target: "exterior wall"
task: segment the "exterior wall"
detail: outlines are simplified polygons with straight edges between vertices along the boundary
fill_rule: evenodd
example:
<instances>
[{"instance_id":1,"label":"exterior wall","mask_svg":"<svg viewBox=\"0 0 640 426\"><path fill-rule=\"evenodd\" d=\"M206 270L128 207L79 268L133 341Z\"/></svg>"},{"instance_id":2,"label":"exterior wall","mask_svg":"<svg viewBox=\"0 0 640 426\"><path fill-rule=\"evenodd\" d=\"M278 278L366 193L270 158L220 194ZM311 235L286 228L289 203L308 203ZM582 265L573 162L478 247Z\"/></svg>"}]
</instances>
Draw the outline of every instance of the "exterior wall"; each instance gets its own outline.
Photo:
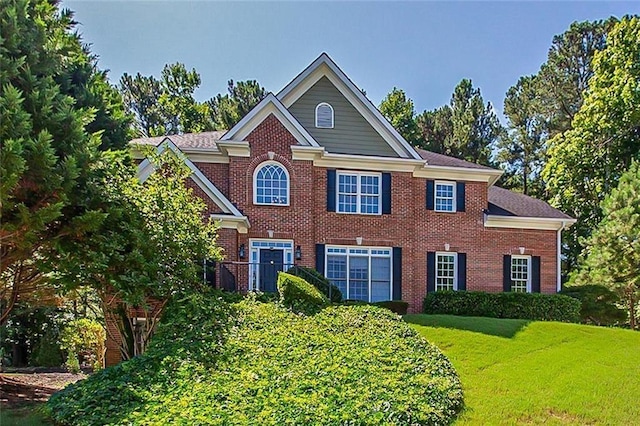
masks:
<instances>
[{"instance_id":1,"label":"exterior wall","mask_svg":"<svg viewBox=\"0 0 640 426\"><path fill-rule=\"evenodd\" d=\"M326 211L326 189L327 169L314 167L311 161L292 161L290 146L298 144L294 138L272 114L246 138L251 148L251 158L231 157L228 180L229 199L250 219L251 227L248 234L239 234L231 230L221 230L219 242L226 249L227 261L238 261L238 246L245 244L248 262L249 238L267 239L269 230L274 231L273 238L293 240L294 246L301 245L302 259L296 263L311 267L315 267L315 244L356 245L356 237L363 237L362 246L402 247L402 298L410 303L410 312L421 312L427 282L426 257L428 251L444 251L444 244L449 243L450 251L467 253L467 290L502 291L502 263L504 254L519 254L519 247L526 247L526 255L541 256L541 292L552 293L556 291L556 231L549 231L485 228L483 224L483 210L487 208L487 183L466 182L466 212L444 213L426 210L426 179L415 178L409 173L392 172L392 200L391 215L349 215ZM273 157L287 168L290 176L290 206L253 206L253 173L257 166L269 159L269 152L273 153ZM236 276L239 289L245 292L248 288L248 267L231 264L227 266ZM224 185L224 178L211 174L211 179Z\"/></svg>"},{"instance_id":2,"label":"exterior wall","mask_svg":"<svg viewBox=\"0 0 640 426\"><path fill-rule=\"evenodd\" d=\"M326 77L321 77L309 90L290 106L289 111L316 140L330 152L335 153L368 155L390 157L400 157L361 115L355 108ZM334 109L334 129L315 128L315 110L317 105L322 102L328 102Z\"/></svg>"}]
</instances>

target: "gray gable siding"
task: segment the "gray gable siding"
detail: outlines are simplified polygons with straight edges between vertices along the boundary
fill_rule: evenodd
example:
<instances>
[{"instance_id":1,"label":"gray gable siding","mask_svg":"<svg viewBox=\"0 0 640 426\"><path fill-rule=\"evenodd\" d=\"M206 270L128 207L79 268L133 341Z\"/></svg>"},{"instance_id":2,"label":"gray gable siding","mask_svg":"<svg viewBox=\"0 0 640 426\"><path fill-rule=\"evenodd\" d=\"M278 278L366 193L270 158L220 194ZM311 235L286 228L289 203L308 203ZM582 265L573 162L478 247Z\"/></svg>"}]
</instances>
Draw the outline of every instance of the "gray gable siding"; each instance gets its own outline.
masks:
<instances>
[{"instance_id":1,"label":"gray gable siding","mask_svg":"<svg viewBox=\"0 0 640 426\"><path fill-rule=\"evenodd\" d=\"M323 77L289 107L289 111L314 138L322 146L329 152L334 153L394 157L400 157L378 133L361 115L330 81L327 77ZM334 129L315 128L315 107L322 102L328 102L334 109Z\"/></svg>"}]
</instances>

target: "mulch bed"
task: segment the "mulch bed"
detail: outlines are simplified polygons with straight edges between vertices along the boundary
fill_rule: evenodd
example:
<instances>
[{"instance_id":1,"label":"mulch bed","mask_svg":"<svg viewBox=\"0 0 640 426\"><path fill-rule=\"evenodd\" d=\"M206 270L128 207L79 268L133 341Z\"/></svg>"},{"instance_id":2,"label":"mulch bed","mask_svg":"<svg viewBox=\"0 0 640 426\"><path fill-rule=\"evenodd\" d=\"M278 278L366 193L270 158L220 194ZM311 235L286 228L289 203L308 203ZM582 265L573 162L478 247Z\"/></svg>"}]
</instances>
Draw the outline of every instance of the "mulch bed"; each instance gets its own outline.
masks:
<instances>
[{"instance_id":1,"label":"mulch bed","mask_svg":"<svg viewBox=\"0 0 640 426\"><path fill-rule=\"evenodd\" d=\"M77 374L57 372L52 372L48 373L0 373L0 404L3 406L13 407L22 405L33 402L45 402L55 392L63 388L68 384L87 378L86 374Z\"/></svg>"}]
</instances>

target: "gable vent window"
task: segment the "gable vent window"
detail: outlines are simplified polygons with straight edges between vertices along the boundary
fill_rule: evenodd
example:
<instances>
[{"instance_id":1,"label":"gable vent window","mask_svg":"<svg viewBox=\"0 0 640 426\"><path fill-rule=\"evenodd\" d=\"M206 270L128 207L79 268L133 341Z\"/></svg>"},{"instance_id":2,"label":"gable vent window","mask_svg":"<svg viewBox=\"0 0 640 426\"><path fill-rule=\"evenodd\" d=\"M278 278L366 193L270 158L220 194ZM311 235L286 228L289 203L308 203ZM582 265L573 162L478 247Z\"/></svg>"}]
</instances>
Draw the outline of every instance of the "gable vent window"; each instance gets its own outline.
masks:
<instances>
[{"instance_id":1,"label":"gable vent window","mask_svg":"<svg viewBox=\"0 0 640 426\"><path fill-rule=\"evenodd\" d=\"M315 115L315 124L317 128L334 128L334 111L331 105L323 102L316 106Z\"/></svg>"}]
</instances>

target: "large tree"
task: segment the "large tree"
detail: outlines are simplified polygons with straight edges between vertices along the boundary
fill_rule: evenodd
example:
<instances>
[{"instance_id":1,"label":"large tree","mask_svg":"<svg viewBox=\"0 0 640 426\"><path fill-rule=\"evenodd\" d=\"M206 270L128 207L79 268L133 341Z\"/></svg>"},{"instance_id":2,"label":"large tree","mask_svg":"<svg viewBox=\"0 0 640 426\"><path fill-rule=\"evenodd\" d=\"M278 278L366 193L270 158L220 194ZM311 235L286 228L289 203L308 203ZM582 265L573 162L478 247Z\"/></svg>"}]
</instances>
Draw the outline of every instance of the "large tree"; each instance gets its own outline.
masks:
<instances>
[{"instance_id":1,"label":"large tree","mask_svg":"<svg viewBox=\"0 0 640 426\"><path fill-rule=\"evenodd\" d=\"M155 136L198 132L212 130L213 126L209 118L209 109L207 104L198 102L193 95L201 84L200 76L195 69L188 71L183 63L166 64L158 81L152 76L144 76L139 73L134 77L125 73L120 80L120 88L127 107L137 120L133 128L142 136Z\"/></svg>"},{"instance_id":2,"label":"large tree","mask_svg":"<svg viewBox=\"0 0 640 426\"><path fill-rule=\"evenodd\" d=\"M168 148L162 155L150 155L156 169L145 182L140 182L127 154L121 152L105 153L95 167L93 186L95 191L89 204L99 217L98 224L80 236L71 235L59 241L57 248L46 257L64 291L76 291L87 287L95 290L100 297L103 313L108 324L116 325L116 329L106 327L111 338L122 343L120 349L124 360L143 352L167 301L173 297L199 288L203 283L203 263L205 259L220 260L221 251L216 245L216 226L205 214L207 206L187 188L186 181L193 172Z\"/></svg>"},{"instance_id":3,"label":"large tree","mask_svg":"<svg viewBox=\"0 0 640 426\"><path fill-rule=\"evenodd\" d=\"M255 80L240 81L236 83L232 80L228 80L228 93L223 95L219 94L207 101L209 108L209 117L212 122L215 129L220 130L226 130L230 129L236 124L256 105L267 95L266 90Z\"/></svg>"},{"instance_id":4,"label":"large tree","mask_svg":"<svg viewBox=\"0 0 640 426\"><path fill-rule=\"evenodd\" d=\"M502 184L513 189L520 190L525 194L532 195L542 198L544 187L540 174L545 163L546 153L547 128L546 121L539 111L539 99L537 93L537 76L527 76L520 78L517 84L508 90L504 103L504 114L507 119L507 130L497 145L498 149L497 159L506 171Z\"/></svg>"},{"instance_id":5,"label":"large tree","mask_svg":"<svg viewBox=\"0 0 640 426\"><path fill-rule=\"evenodd\" d=\"M425 111L416 118L417 124L421 132L421 145L438 152L475 163L486 165L492 165L491 157L493 148L503 133L503 129L490 103L485 104L479 88L474 88L471 80L463 79L455 88L449 104L432 111Z\"/></svg>"},{"instance_id":6,"label":"large tree","mask_svg":"<svg viewBox=\"0 0 640 426\"><path fill-rule=\"evenodd\" d=\"M394 87L392 91L385 97L379 106L380 111L389 121L392 125L403 137L406 141L415 146L419 145L418 128L415 119L415 108L412 100L408 98L403 90Z\"/></svg>"},{"instance_id":7,"label":"large tree","mask_svg":"<svg viewBox=\"0 0 640 426\"><path fill-rule=\"evenodd\" d=\"M95 217L84 208L85 188L91 174L91 164L96 161L99 147L123 147L127 118L116 94L107 84L105 74L96 69L95 60L82 45L79 36L72 32L75 24L71 12L58 10L56 1L32 0L0 2L0 114L1 118L0 133L0 294L2 309L1 322L5 321L15 302L40 289L47 278L38 265L44 251L65 235L82 232Z\"/></svg>"},{"instance_id":8,"label":"large tree","mask_svg":"<svg viewBox=\"0 0 640 426\"><path fill-rule=\"evenodd\" d=\"M578 273L571 277L574 284L603 284L617 293L628 309L631 328L636 329L637 307L640 296L640 201L640 162L635 161L631 166L629 171L623 174L618 185L605 200L602 205L603 219L587 242L587 247L584 253L584 260Z\"/></svg>"},{"instance_id":9,"label":"large tree","mask_svg":"<svg viewBox=\"0 0 640 426\"><path fill-rule=\"evenodd\" d=\"M572 129L557 135L549 142L548 161L543 172L554 205L578 219L578 223L566 232L569 266L575 266L576 260L582 248L581 238L587 237L602 219L601 202L617 184L621 175L630 165L633 158L640 158L640 59L640 20L637 16L623 19L613 27L607 38L607 48L595 53L592 62L593 74L581 108L572 121Z\"/></svg>"}]
</instances>

